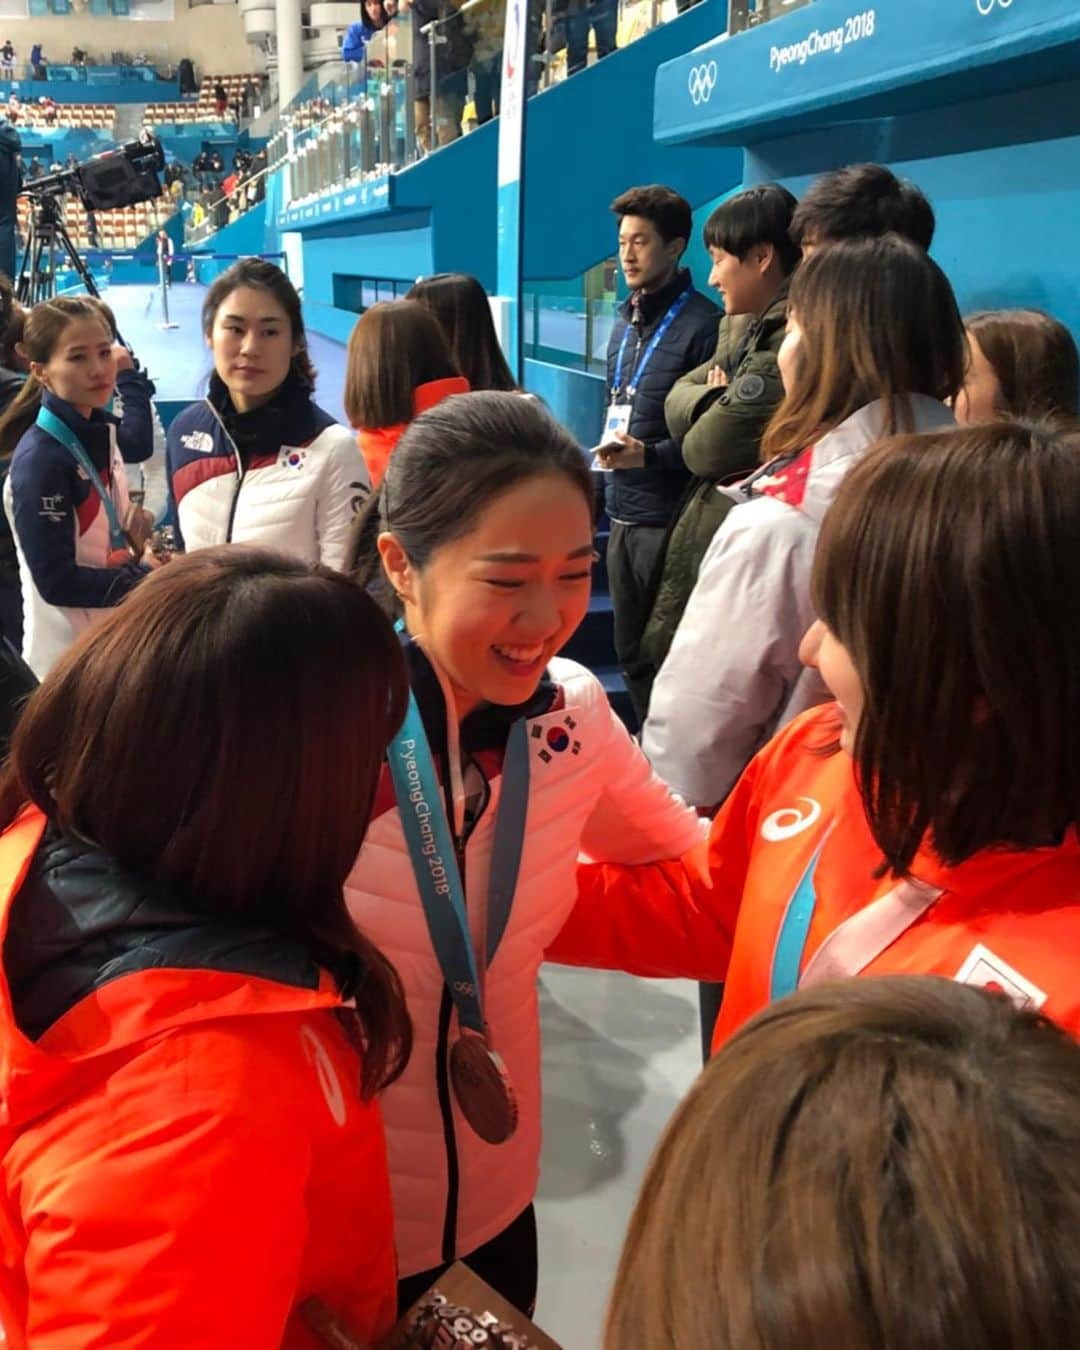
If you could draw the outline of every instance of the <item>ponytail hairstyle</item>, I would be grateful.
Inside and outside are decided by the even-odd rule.
[[[377,546],[379,533],[393,532],[413,567],[421,571],[442,547],[466,535],[493,500],[528,479],[561,473],[580,490],[591,511],[593,499],[592,480],[585,455],[573,437],[539,404],[513,393],[489,391],[458,395],[412,420],[390,458],[384,480],[353,523],[344,566],[358,583],[371,591],[393,618],[400,614],[400,605],[387,586]]]
[[[27,360],[43,364],[51,359],[65,331],[74,320],[93,319],[103,323],[111,341],[113,336],[99,301],[90,296],[59,296],[35,305],[26,315],[21,344],[22,351]],[[33,424],[40,409],[43,386],[31,372],[19,393],[0,417],[0,464],[6,467],[20,439]]]
[[[289,322],[292,340],[296,350],[292,358],[287,379],[309,395],[315,390],[316,372],[310,357],[299,295],[286,274],[274,264],[260,258],[245,258],[235,263],[217,277],[208,290],[202,309],[202,321],[204,336],[209,339],[212,335],[217,312],[223,302],[235,291],[242,288],[268,292],[284,310]]]

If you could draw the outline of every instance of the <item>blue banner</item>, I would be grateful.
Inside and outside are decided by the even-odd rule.
[[[655,82],[654,130],[657,141],[671,143],[706,137],[718,143],[744,144],[853,118],[887,115],[945,104],[1031,84],[1031,59],[1038,59],[1040,84],[1080,75],[1080,3],[1076,0],[875,0],[820,0],[811,5],[731,37],[726,35],[660,67]]]
[[[315,200],[282,209],[277,216],[277,227],[284,230],[297,230],[314,229],[326,224],[389,211],[392,200],[392,181],[389,175],[329,193]]]

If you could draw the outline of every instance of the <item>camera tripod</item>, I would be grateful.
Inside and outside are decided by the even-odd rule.
[[[32,305],[42,300],[51,299],[56,293],[57,254],[66,259],[90,295],[99,296],[98,288],[89,269],[79,255],[65,227],[61,206],[62,198],[50,195],[36,197],[30,194],[31,213],[26,243],[16,284],[16,298],[23,304]]]

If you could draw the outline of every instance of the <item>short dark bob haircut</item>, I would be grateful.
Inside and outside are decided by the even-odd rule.
[[[1029,849],[1058,844],[1080,814],[1080,433],[1047,426],[1008,422],[886,440],[850,471],[823,523],[813,570],[813,598],[817,613],[848,651],[863,684],[864,706],[855,737],[854,756],[859,786],[870,827],[892,875],[905,876],[924,842],[950,867],[989,847]]]

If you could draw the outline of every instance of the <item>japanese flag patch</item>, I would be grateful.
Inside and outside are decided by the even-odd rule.
[[[1048,995],[982,944],[976,944],[954,977],[958,982],[1007,996],[1019,1007],[1025,1009],[1040,1009]]]

